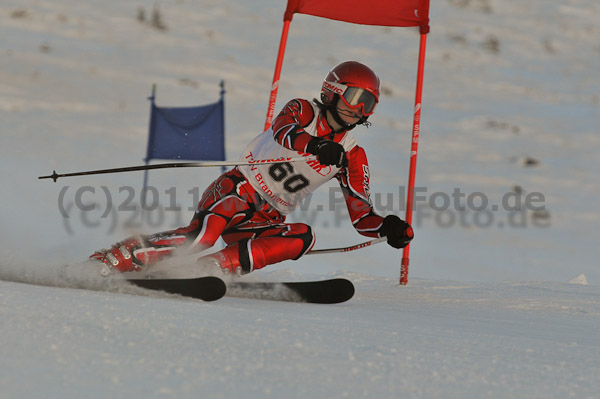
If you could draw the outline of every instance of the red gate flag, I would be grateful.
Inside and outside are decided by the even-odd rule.
[[[424,28],[429,26],[429,0],[288,0],[287,8],[283,20],[291,20],[294,13],[306,14],[341,21],[359,24],[383,26],[397,26],[402,27],[419,26]]]
[[[301,13],[346,22],[369,25],[386,26],[413,27],[420,26],[421,40],[425,41],[425,35],[429,33],[429,6],[430,0],[288,0],[286,10],[284,14],[284,23],[276,63],[264,128],[265,131],[270,127],[275,111],[275,107],[280,77],[290,24],[294,13]]]
[[[427,34],[429,33],[429,0],[288,0],[284,18],[284,22],[269,100],[264,130],[269,130],[273,118],[279,83],[290,23],[294,13],[301,13],[345,22],[368,25],[408,27],[419,27],[420,33],[419,59],[418,64],[410,158],[410,163],[406,215],[405,220],[412,225],[413,202],[422,104],[422,95],[425,55]],[[408,280],[410,244],[404,248],[401,262],[400,285],[406,285]]]

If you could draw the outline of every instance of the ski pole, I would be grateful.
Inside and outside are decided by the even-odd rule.
[[[198,162],[168,163],[126,167],[76,172],[72,173],[58,174],[54,170],[52,175],[38,177],[38,179],[52,179],[55,183],[59,178],[68,177],[90,175],[114,173],[158,169],[173,168],[196,167],[210,167],[233,166],[242,166],[262,164],[271,164],[291,162],[304,162],[317,160],[317,156],[309,156],[307,157],[291,157],[274,159],[243,161],[208,161]]]
[[[381,237],[376,239],[347,247],[324,249],[311,250],[305,254],[307,255],[324,254],[333,253],[348,252],[356,250],[370,246],[387,240],[387,237]]]

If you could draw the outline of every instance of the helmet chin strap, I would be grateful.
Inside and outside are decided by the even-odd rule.
[[[336,129],[332,127],[332,133],[340,133],[344,131],[348,131],[353,129],[358,125],[364,125],[368,127],[372,124],[367,121],[368,116],[361,117],[359,121],[353,124],[348,124],[342,120],[339,114],[335,105],[339,100],[339,96],[336,94],[333,101],[327,103],[324,98],[321,104],[324,110],[330,114],[333,119],[341,128]]]
[[[349,125],[344,122],[337,111],[336,107],[329,105],[327,108],[327,110],[335,121],[340,127],[339,129],[332,129],[334,133],[339,133],[343,131],[347,131],[353,129],[356,125],[357,124],[353,124]]]
[[[358,125],[363,125],[368,127],[372,124],[368,120],[368,116],[366,117],[364,116],[359,119],[359,121],[353,124],[348,124],[343,121],[340,116],[338,112],[336,107],[328,104],[327,109],[337,124],[342,127],[338,129],[333,129],[334,133],[339,133],[339,132],[352,130],[354,128]]]
[[[336,104],[340,101],[339,95],[336,94],[333,101],[326,105],[326,108],[329,112],[336,123],[341,127],[338,129],[332,129],[334,133],[338,133],[351,130],[359,124],[365,123],[367,118],[363,117],[356,123],[352,124],[348,124],[344,121],[342,119],[339,114],[337,110]]]

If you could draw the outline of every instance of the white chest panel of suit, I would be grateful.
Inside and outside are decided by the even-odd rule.
[[[340,168],[333,166],[323,166],[317,160],[304,162],[285,162],[273,164],[257,164],[246,166],[240,166],[239,169],[256,191],[272,206],[283,214],[290,214],[306,196],[331,179],[339,172]],[[261,160],[284,159],[311,155],[305,153],[287,149],[274,140],[272,128],[260,134],[249,143],[239,160],[246,162]],[[347,132],[339,143],[348,152],[357,145],[356,140]],[[316,137],[319,111],[315,106],[314,120],[302,130]]]

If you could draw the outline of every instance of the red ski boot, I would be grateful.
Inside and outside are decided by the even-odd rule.
[[[199,258],[198,263],[213,264],[218,266],[224,274],[231,274],[235,276],[240,276],[245,274],[239,259],[239,245],[237,242],[230,245],[218,252]]]
[[[117,243],[108,249],[103,249],[96,252],[90,256],[90,259],[97,259],[109,267],[101,269],[101,274],[105,276],[109,274],[115,269],[121,272],[137,271],[142,270],[145,265],[144,262],[136,257],[136,250],[143,248],[141,237],[131,237]]]

